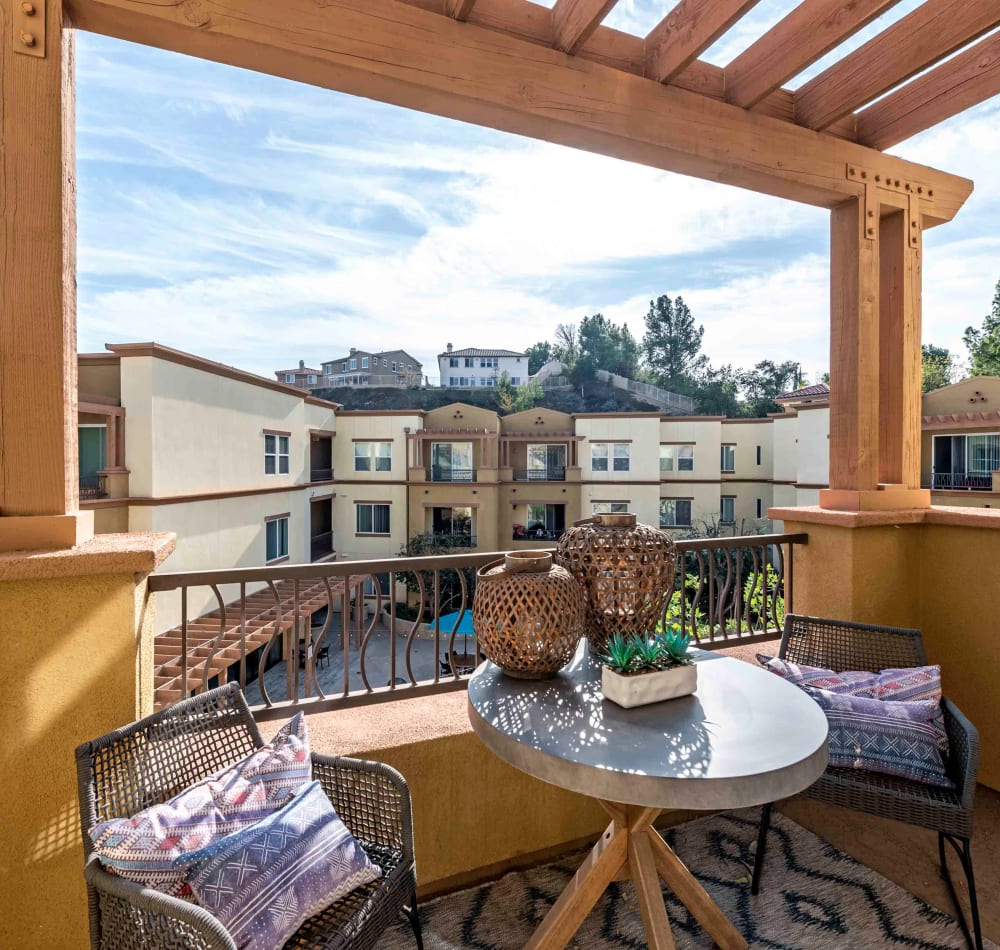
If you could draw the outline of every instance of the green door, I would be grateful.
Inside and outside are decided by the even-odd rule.
[[[96,487],[97,481],[97,473],[106,469],[106,439],[107,427],[102,425],[79,426],[79,469],[81,485],[87,485],[89,479]]]

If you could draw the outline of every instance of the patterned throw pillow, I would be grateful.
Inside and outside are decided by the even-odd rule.
[[[883,670],[877,674],[865,671],[850,671],[839,673],[824,669],[793,663],[759,653],[755,656],[761,665],[792,683],[801,686],[811,686],[832,692],[883,700],[908,701],[930,700],[939,703],[941,699],[941,671],[939,665]]]
[[[283,806],[297,790],[311,780],[311,759],[304,716],[300,712],[278,731],[270,743],[233,765],[198,782],[167,801],[150,807],[129,818],[112,819],[95,825],[90,833],[94,848],[105,870],[139,884],[190,900],[191,893],[182,873],[175,865],[177,859],[188,852],[205,847],[217,838],[243,828],[268,816]]]
[[[876,674],[863,671],[851,671],[840,673],[825,669],[790,662],[758,652],[756,656],[759,663],[767,669],[789,682],[799,686],[811,686],[839,694],[872,696],[878,679]]]
[[[825,712],[829,725],[829,765],[859,769],[891,775],[933,786],[950,788],[954,785],[946,776],[944,764],[948,743],[939,703],[931,700],[908,702],[886,701],[837,693],[804,685],[803,690],[815,700]]]
[[[380,868],[371,861],[337,815],[318,781],[309,784],[281,809],[256,824],[186,856],[181,862],[188,870],[188,879],[199,902],[224,924],[240,950],[276,950],[307,920],[351,891],[382,876]]]

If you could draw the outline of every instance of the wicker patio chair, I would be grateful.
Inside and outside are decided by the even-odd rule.
[[[982,937],[970,846],[975,788],[979,759],[979,741],[976,729],[947,697],[941,700],[950,752],[945,767],[955,789],[943,789],[886,775],[852,769],[829,767],[820,779],[802,794],[808,797],[871,814],[909,823],[937,832],[941,870],[956,909],[961,927],[970,946],[982,950]],[[849,670],[880,671],[884,669],[927,665],[920,631],[790,615],[786,619],[778,656],[786,661],[843,672]],[[947,863],[945,842],[955,849],[968,883],[972,933],[954,887]],[[763,805],[751,886],[752,895],[758,894],[772,804]]]
[[[100,821],[132,814],[166,800],[189,785],[232,764],[265,744],[237,683],[191,698],[79,747],[76,752],[92,949],[97,950],[130,950],[134,948],[184,948],[188,950],[235,950],[236,944],[220,922],[201,907],[136,884],[104,871],[92,849],[89,830]],[[337,812],[384,877],[354,891],[304,923],[285,945],[290,950],[373,948],[381,933],[403,913],[412,926],[418,950],[423,950],[417,906],[410,795],[407,784],[398,772],[382,764],[312,753],[313,777],[319,781]]]

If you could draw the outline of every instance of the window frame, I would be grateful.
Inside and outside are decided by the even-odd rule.
[[[290,433],[271,430],[264,430],[264,473],[265,477],[290,474]],[[268,471],[268,459],[273,459],[274,471]],[[268,452],[268,441],[273,440],[274,449]]]
[[[631,472],[631,443],[627,442],[611,440],[595,441],[590,443],[591,453],[591,471],[610,474],[627,472]],[[603,461],[605,467],[595,467],[595,461]],[[597,452],[603,446],[603,455]]]
[[[725,473],[735,473],[736,469],[736,459],[735,455],[737,447],[735,443],[721,443],[720,448],[720,472]],[[732,459],[732,466],[727,468],[725,464],[727,449]]]
[[[278,514],[265,517],[265,564],[270,565],[289,560],[289,529],[290,513]],[[272,524],[274,526],[273,530],[275,547],[275,553],[273,557],[269,556],[271,551]]]
[[[361,364],[361,369],[368,369],[369,365],[370,357],[362,357]]]
[[[659,528],[691,528],[693,513],[692,506],[693,499],[689,498],[678,498],[670,497],[659,499]],[[664,509],[665,503],[673,503],[673,522],[668,522],[664,521]],[[687,506],[687,521],[678,520],[678,514],[677,507],[681,502]]]
[[[591,503],[592,515],[607,513],[611,514],[620,513],[630,513],[630,501],[599,501]]]
[[[720,508],[719,521],[720,525],[735,525],[736,521],[736,502],[737,496],[733,495],[720,495]],[[730,503],[732,510],[732,515],[731,519],[726,519],[725,514],[726,502]]]
[[[355,536],[362,537],[385,537],[391,535],[391,503],[383,501],[355,501]],[[384,509],[385,531],[376,531],[377,522],[375,509]],[[363,509],[368,509],[370,530],[362,530],[361,520]]]
[[[359,440],[353,442],[354,473],[388,472],[392,472],[392,440]],[[370,462],[369,467],[358,467],[360,461]],[[367,452],[358,452],[362,446],[367,447]],[[387,463],[380,466],[380,462]]]

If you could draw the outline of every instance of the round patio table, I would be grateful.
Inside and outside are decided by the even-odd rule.
[[[601,696],[599,663],[589,656],[584,640],[571,663],[551,680],[529,681],[507,677],[490,661],[481,665],[469,681],[469,717],[475,733],[495,754],[521,770],[544,781],[597,799],[612,821],[526,946],[530,948],[564,948],[612,880],[633,880],[649,947],[660,950],[674,946],[658,878],[662,879],[722,949],[747,948],[745,940],[652,825],[665,809],[719,810],[759,805],[797,794],[818,779],[827,766],[827,721],[821,709],[801,690],[769,672],[724,656],[697,650],[698,688],[694,695],[631,709],[622,708]]]

